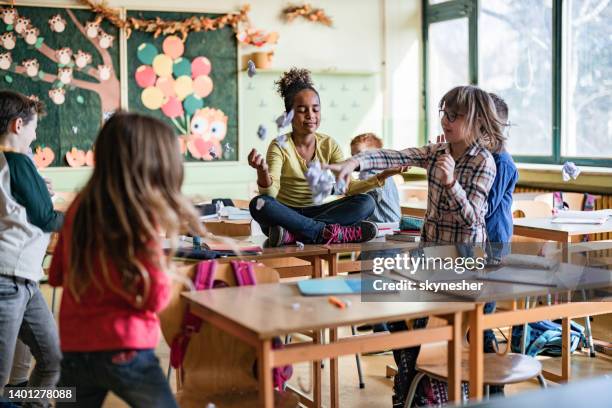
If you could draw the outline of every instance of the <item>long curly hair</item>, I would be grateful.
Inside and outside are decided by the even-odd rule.
[[[150,263],[163,270],[169,270],[169,261],[161,252],[160,234],[164,233],[173,243],[180,232],[204,234],[194,207],[181,192],[183,177],[183,166],[178,140],[169,126],[155,118],[132,113],[117,113],[108,120],[101,130],[95,143],[95,166],[92,176],[75,201],[78,203],[73,223],[67,286],[77,301],[92,283],[100,290],[109,289],[139,309],[146,301],[150,279],[143,262]],[[108,262],[115,267],[121,279],[121,286],[115,285],[109,275]],[[99,264],[102,279],[96,279],[94,269]]]
[[[312,80],[310,71],[306,69],[300,69],[293,67],[288,71],[284,72],[280,79],[274,82],[277,88],[277,91],[284,101],[285,111],[288,112],[292,109],[295,96],[304,89],[312,90],[317,96],[320,99],[319,93],[315,88]]]

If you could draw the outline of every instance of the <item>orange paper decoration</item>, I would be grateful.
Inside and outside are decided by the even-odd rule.
[[[85,165],[86,161],[85,152],[81,150],[79,150],[75,147],[73,147],[70,152],[66,152],[66,160],[69,166],[72,167],[81,167]]]
[[[55,156],[53,150],[48,147],[40,148],[42,147],[37,147],[33,159],[36,167],[40,169],[48,167],[54,160]]]

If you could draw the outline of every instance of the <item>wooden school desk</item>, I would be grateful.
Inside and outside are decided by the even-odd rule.
[[[335,276],[339,273],[348,272],[359,272],[363,270],[363,261],[344,261],[339,263],[337,257],[338,254],[354,252],[361,252],[362,254],[374,251],[381,251],[397,249],[406,252],[411,249],[420,247],[418,242],[411,242],[388,240],[388,242],[384,236],[364,243],[349,243],[324,245],[323,247],[329,250],[325,258],[328,262],[329,268],[328,272],[330,276]]]
[[[612,301],[570,302],[550,305],[545,304],[529,309],[516,309],[517,300],[530,296],[545,296],[551,294],[567,293],[584,289],[602,288],[608,290],[612,288],[612,272],[605,269],[585,267],[561,263],[552,282],[559,282],[558,287],[550,287],[506,282],[504,283],[485,281],[485,288],[480,296],[486,297],[486,301],[513,301],[513,309],[508,311],[500,311],[490,314],[484,314],[484,303],[477,303],[475,308],[470,313],[470,397],[477,400],[482,398],[483,381],[483,330],[516,325],[543,320],[562,319],[562,352],[561,375],[554,373],[543,371],[544,376],[548,379],[555,382],[567,382],[570,377],[570,320],[574,318],[608,313],[612,312]],[[532,273],[552,273],[548,271],[534,269]],[[508,272],[510,280],[516,279],[516,273]],[[564,286],[563,281],[572,283]]]
[[[513,221],[514,229],[513,234],[521,236],[555,241],[565,243],[571,242],[571,237],[591,234],[612,232],[612,218],[609,218],[605,223],[600,225],[592,224],[562,224],[552,223],[552,217],[544,218],[515,218]]]
[[[360,295],[341,296],[351,300],[351,306],[341,310],[328,302],[327,296],[315,297],[302,297],[295,282],[226,288],[210,291],[191,292],[182,294],[191,311],[207,322],[252,346],[257,350],[259,368],[258,376],[261,407],[270,408],[274,406],[273,393],[272,368],[300,362],[313,362],[314,377],[313,382],[314,402],[294,389],[303,404],[310,407],[321,407],[321,376],[320,361],[329,358],[366,352],[407,347],[442,341],[448,341],[449,389],[450,400],[460,401],[461,322],[463,313],[474,309],[474,304],[467,302],[360,302]],[[348,337],[340,339],[332,337],[327,345],[321,342],[321,331],[328,328],[418,318],[426,316],[440,316],[448,319],[449,323],[441,327],[408,331],[397,333],[380,333]],[[315,336],[314,342],[291,344],[282,349],[272,349],[272,338],[313,329]],[[337,370],[331,377],[331,408],[338,407],[339,402]]]
[[[217,261],[221,263],[227,263],[233,260],[245,260],[259,262],[266,264],[270,261],[289,260],[293,258],[297,258],[306,261],[311,265],[307,268],[311,277],[317,278],[322,276],[322,258],[328,256],[329,251],[328,249],[318,245],[307,244],[300,248],[294,245],[288,246],[264,248],[265,236],[252,236],[250,237],[232,237],[231,239],[241,242],[249,242],[259,246],[263,249],[262,253],[254,255],[245,254],[239,257],[235,256],[218,258]],[[292,267],[278,268],[281,278],[308,275],[304,267]],[[176,258],[180,263],[197,263],[202,260],[182,258]],[[275,267],[272,263],[270,266]]]
[[[421,218],[425,218],[427,207],[427,201],[423,200],[424,201],[409,201],[401,203],[401,214],[404,215],[416,217]]]

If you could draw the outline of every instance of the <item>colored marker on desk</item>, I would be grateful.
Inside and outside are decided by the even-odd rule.
[[[337,307],[337,308],[344,309],[346,308],[346,304],[341,300],[333,296],[329,296],[328,298],[328,302],[333,305]]]

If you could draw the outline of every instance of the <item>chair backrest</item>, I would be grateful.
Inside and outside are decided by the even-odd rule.
[[[522,201],[514,201],[512,205],[513,218],[534,217],[548,217],[552,215],[552,205],[542,201],[528,200]]]
[[[398,189],[400,201],[402,203],[412,201],[427,201],[428,197],[428,192],[427,188],[407,188],[406,186],[402,186]]]
[[[186,400],[210,401],[209,397],[213,395],[220,395],[239,392],[253,392],[257,390],[257,382],[253,374],[253,368],[256,358],[255,350],[232,336],[204,322],[199,332],[192,337],[186,353],[183,365],[183,375],[178,371],[177,376],[178,383],[177,401]],[[180,333],[182,323],[187,307],[180,297],[181,292],[188,290],[184,280],[175,279],[172,286],[171,299],[167,307],[159,315],[163,335],[167,343],[171,344],[175,336]],[[262,265],[257,265],[254,269],[256,280],[258,284],[279,282],[279,276],[276,270]],[[231,286],[236,286],[235,278],[230,264],[219,264],[215,276],[215,280],[220,280]],[[183,279],[192,279],[196,269],[196,264],[177,267],[176,274]]]
[[[570,210],[583,210],[584,195],[583,193],[567,192],[563,192],[563,201],[567,203]],[[553,207],[553,193],[547,193],[536,196],[533,200],[536,201],[544,202]]]

